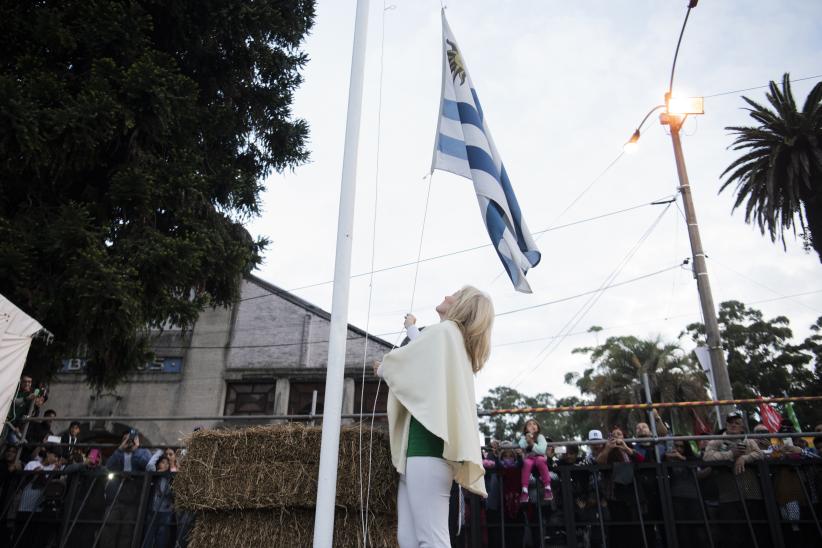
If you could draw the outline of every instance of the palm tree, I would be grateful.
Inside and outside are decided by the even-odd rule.
[[[763,234],[767,231],[772,241],[780,240],[785,248],[784,234],[787,229],[794,232],[799,227],[807,249],[813,248],[822,260],[822,82],[816,84],[807,97],[801,112],[798,111],[791,90],[789,74],[783,76],[781,89],[771,80],[766,97],[772,108],[761,105],[746,97],[742,99],[748,103],[750,116],[760,124],[753,127],[725,127],[737,137],[731,146],[732,150],[746,150],[744,154],[729,165],[722,175],[727,177],[719,192],[736,182],[736,198],[733,210],[745,203],[745,222],[756,222]]]
[[[645,403],[645,395],[641,376],[647,372],[653,402],[664,402],[707,400],[707,379],[698,364],[676,344],[665,342],[660,339],[641,339],[631,336],[609,337],[602,345],[591,348],[578,348],[573,352],[588,354],[593,366],[585,369],[581,375],[573,373],[566,374],[565,381],[569,384],[575,384],[583,396],[593,396],[595,404],[624,404]],[[620,424],[624,426],[646,420],[644,412],[634,411],[610,411],[601,416],[604,427],[614,424]]]

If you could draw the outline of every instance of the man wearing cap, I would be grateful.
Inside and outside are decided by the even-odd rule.
[[[602,443],[593,443],[589,445],[592,452],[585,457],[585,464],[597,464],[597,458],[605,445]],[[588,441],[603,441],[603,436],[601,430],[591,429],[588,434]]]
[[[722,528],[724,541],[723,546],[749,546],[749,537],[745,513],[741,506],[739,495],[740,491],[746,502],[751,520],[764,520],[766,516],[759,479],[756,473],[747,465],[763,459],[763,453],[754,439],[720,439],[709,442],[705,450],[704,461],[730,461],[734,464],[732,470],[722,467],[717,467],[713,469],[719,492],[719,521],[730,520],[739,522]],[[739,411],[731,411],[726,417],[726,426],[725,435],[731,436],[744,434],[743,417]],[[754,524],[755,530],[760,528],[759,524]],[[766,529],[761,534],[767,535]]]

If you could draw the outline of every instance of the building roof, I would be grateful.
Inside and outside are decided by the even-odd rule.
[[[249,274],[244,277],[250,282],[278,297],[302,308],[330,322],[331,318],[331,314],[327,311],[283,289],[252,274]],[[390,348],[394,346],[393,344],[364,330],[349,323],[348,330],[364,337],[368,336],[368,340],[372,341]]]

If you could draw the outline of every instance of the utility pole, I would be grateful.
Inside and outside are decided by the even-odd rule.
[[[680,138],[680,130],[686,117],[665,112],[660,115],[660,124],[669,126],[673,147],[682,198],[693,259],[693,270],[696,280],[705,327],[706,335],[717,398],[721,400],[733,399],[733,395],[721,340],[717,317],[706,265],[705,257],[701,240]]]

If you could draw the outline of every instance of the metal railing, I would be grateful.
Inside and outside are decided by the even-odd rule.
[[[489,500],[467,494],[469,513],[463,546],[517,548],[528,545],[541,548],[554,546],[583,547],[629,546],[644,548],[666,547],[673,548],[743,546],[755,548],[822,545],[822,526],[820,522],[820,491],[822,487],[822,460],[767,459],[750,463],[743,475],[733,474],[733,463],[695,460],[622,465],[560,464],[553,468],[553,501],[543,501],[544,489],[539,481],[529,487],[529,502],[520,504],[521,481],[520,474],[506,470],[488,470]]]
[[[172,489],[174,472],[114,472],[101,468],[94,469],[83,467],[79,470],[62,470],[12,473],[3,486],[0,502],[0,545],[9,547],[36,546],[40,548],[153,548],[185,547],[185,538],[193,522],[193,513],[174,511]]]
[[[749,463],[744,475],[733,474],[733,463],[696,460],[617,465],[557,464],[552,467],[553,501],[544,501],[542,483],[531,480],[528,502],[521,503],[521,469],[495,467],[488,470],[489,500],[466,494],[466,523],[459,546],[517,548],[524,546],[616,547],[628,544],[638,548],[744,545],[754,548],[822,545],[821,509],[822,459],[768,459]],[[73,470],[13,473],[4,487],[0,519],[3,546],[141,548],[181,546],[195,516],[173,509],[173,473],[121,472],[77,467]],[[22,499],[34,493],[34,506],[21,506]]]

